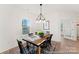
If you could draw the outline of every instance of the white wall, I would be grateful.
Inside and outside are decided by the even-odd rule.
[[[11,5],[0,5],[0,52],[2,52],[8,49],[12,48],[16,46],[16,40],[15,42],[17,35],[17,31],[16,33],[17,29],[17,20],[13,18],[14,12],[14,7]]]
[[[27,17],[25,18],[29,18],[31,22],[31,27],[30,31],[33,32],[42,30],[41,31],[43,30],[41,26],[43,25],[39,24],[39,25],[34,22],[37,20],[35,20],[39,13],[39,5],[0,5],[0,52],[2,52],[6,50],[14,47],[18,45],[17,44],[16,39],[17,39],[22,35],[21,24],[22,18]],[[52,34],[53,32],[53,36],[52,40],[57,41],[61,41],[61,35],[60,37],[61,34],[60,28],[61,29],[60,27],[61,19],[68,19],[66,18],[71,19],[72,19],[71,15],[69,13],[67,14],[67,12],[63,11],[62,12],[61,6],[57,5],[44,5],[43,13],[46,19],[50,21],[50,30]],[[62,13],[65,12],[64,14]],[[66,13],[67,15],[65,15]]]
[[[35,16],[34,16],[32,13],[30,17],[28,14],[28,10],[27,9],[23,9],[16,5],[0,5],[0,53],[9,49],[13,48],[17,46],[17,42],[16,39],[18,39],[22,34],[22,29],[21,25],[22,21],[22,18],[26,17],[27,18],[31,18],[33,23],[35,21],[33,21]],[[35,29],[35,24],[34,23],[30,25],[33,25],[31,27],[32,31],[35,31],[34,27]],[[24,5],[23,4],[23,6],[24,6]]]

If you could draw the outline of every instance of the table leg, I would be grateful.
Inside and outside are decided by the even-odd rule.
[[[41,54],[41,49],[39,45],[38,50],[38,54]]]

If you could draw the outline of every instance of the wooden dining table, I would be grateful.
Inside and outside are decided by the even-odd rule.
[[[49,33],[48,35],[44,35],[43,37],[36,40],[32,41],[25,39],[23,39],[23,40],[32,44],[36,46],[37,46],[37,54],[40,54],[41,52],[41,44],[45,42],[50,35]]]

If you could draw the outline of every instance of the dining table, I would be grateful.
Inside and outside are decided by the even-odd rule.
[[[51,34],[46,34],[48,35],[44,35],[43,37],[35,39],[36,40],[32,39],[34,40],[26,39],[21,39],[32,44],[36,46],[37,46],[37,54],[41,54],[41,44],[43,44],[47,39],[50,35]]]

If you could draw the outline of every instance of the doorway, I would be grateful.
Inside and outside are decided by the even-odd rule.
[[[61,34],[63,37],[64,38],[75,41],[77,40],[76,36],[77,38],[76,29],[76,22],[75,24],[74,20],[66,19],[67,20],[62,20],[61,23]],[[78,31],[78,37],[79,35],[79,30]],[[79,29],[79,25],[78,28]]]

